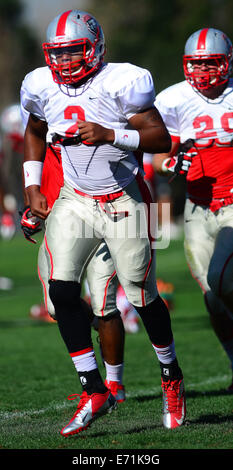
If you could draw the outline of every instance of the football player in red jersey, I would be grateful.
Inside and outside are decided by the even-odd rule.
[[[224,33],[214,28],[203,28],[193,33],[186,42],[183,60],[185,80],[164,90],[157,96],[156,104],[172,137],[172,149],[168,154],[154,155],[154,166],[157,171],[186,174],[187,186],[187,195],[184,214],[184,224],[185,236],[184,245],[187,262],[193,276],[201,287],[204,297],[205,304],[210,315],[211,323],[215,332],[228,356],[233,370],[233,164],[233,81],[230,77],[232,72],[232,43]],[[228,390],[233,392],[233,382]]]

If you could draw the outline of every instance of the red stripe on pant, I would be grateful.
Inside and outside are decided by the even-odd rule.
[[[104,296],[103,303],[101,311],[102,316],[104,316],[104,309],[106,305],[107,293],[108,288],[109,284],[116,274],[116,272],[115,270],[109,278],[106,284],[104,292]]]
[[[152,255],[147,267],[147,268],[143,281],[141,290],[141,294],[142,306],[146,306],[144,288],[147,277],[150,270],[154,251],[152,247],[152,242],[156,241],[155,240],[151,235],[150,230],[151,229],[150,224],[150,211],[151,209],[150,204],[154,202],[153,201],[151,194],[148,187],[143,178],[139,173],[136,177],[136,179],[143,201],[146,205],[147,206],[148,218],[148,237],[150,241]]]
[[[151,247],[152,250],[152,242],[155,242],[155,238],[151,235],[151,221],[150,214],[151,208],[150,206],[153,202],[153,200],[149,189],[143,178],[139,173],[136,177],[136,179],[140,192],[142,196],[143,201],[146,205],[147,206],[148,220],[148,236],[150,241]]]
[[[46,249],[49,255],[51,267],[50,278],[51,280],[53,276],[53,261],[51,251],[49,249],[46,236],[44,236],[44,238]]]
[[[47,297],[47,293],[44,281],[43,280],[40,273],[39,266],[38,267],[38,275],[40,282],[41,282],[44,294],[44,301],[46,310],[48,311]]]

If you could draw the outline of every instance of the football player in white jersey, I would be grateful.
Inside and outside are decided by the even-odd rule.
[[[88,264],[86,273],[87,281],[91,294],[88,302],[82,299],[82,303],[83,307],[87,312],[93,327],[98,330],[100,350],[103,362],[105,366],[106,376],[105,384],[119,403],[125,401],[125,388],[123,384],[124,358],[124,350],[125,334],[123,322],[116,301],[118,283],[115,269],[108,250],[104,241],[98,249]],[[45,196],[47,200],[48,206],[52,209],[54,202],[58,198],[60,190],[64,183],[62,166],[60,145],[53,146],[49,144],[46,150],[46,154],[43,166],[43,170],[40,190]],[[38,264],[37,269],[42,288],[44,301],[44,305],[32,306],[31,310],[35,318],[42,318],[53,323],[56,318],[54,307],[49,295],[49,274],[48,261],[46,255],[46,248],[44,239],[38,251]],[[38,217],[32,216],[26,193],[24,191],[25,206],[21,213],[21,225],[25,238],[32,243],[36,243],[35,235],[45,228]],[[24,129],[26,128],[29,114],[21,104],[21,119]]]
[[[45,241],[50,269],[50,296],[53,303],[60,332],[78,373],[83,390],[77,410],[69,423],[61,431],[63,436],[75,434],[87,428],[93,420],[115,408],[117,402],[104,385],[97,366],[91,338],[90,324],[81,307],[80,296],[82,276],[86,266],[104,238],[116,269],[117,276],[128,298],[141,317],[160,364],[164,399],[163,422],[165,427],[174,428],[183,424],[185,416],[185,398],[182,372],[177,360],[169,313],[156,288],[155,273],[155,255],[149,215],[151,199],[148,189],[143,180],[134,151],[154,153],[168,152],[170,148],[170,137],[160,115],[154,106],[155,93],[151,74],[146,70],[128,63],[116,64],[103,62],[105,50],[104,34],[101,27],[94,17],[84,11],[70,10],[56,16],[47,29],[47,42],[43,44],[47,67],[38,68],[27,75],[22,83],[21,98],[23,106],[30,114],[25,134],[24,179],[32,213],[46,221]],[[51,211],[40,189],[47,135],[61,144],[64,185]]]
[[[154,156],[154,166],[156,170],[169,171],[186,174],[187,186],[187,195],[184,214],[185,239],[184,244],[186,259],[193,276],[201,287],[213,328],[228,356],[233,370],[233,164],[233,81],[230,77],[232,70],[232,43],[224,33],[214,28],[203,28],[192,34],[186,42],[183,61],[185,80],[162,91],[156,98],[156,104],[170,133],[172,140],[172,149],[168,154]],[[233,382],[227,390],[233,392]]]

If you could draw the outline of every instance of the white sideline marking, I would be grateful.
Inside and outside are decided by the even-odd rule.
[[[47,407],[35,410],[28,410],[17,412],[0,412],[0,418],[5,420],[23,418],[29,416],[39,415],[51,411],[55,411],[70,407],[72,403],[65,401],[60,404],[53,403]],[[211,377],[204,381],[198,383],[188,384],[185,388],[186,390],[198,388],[202,386],[210,385],[218,382],[223,383],[230,379],[228,375],[223,375],[221,376]],[[161,392],[161,386],[155,387],[148,390],[144,389],[145,390],[140,390],[136,392],[132,392],[126,393],[126,398],[133,398],[142,397],[146,395],[152,396]]]

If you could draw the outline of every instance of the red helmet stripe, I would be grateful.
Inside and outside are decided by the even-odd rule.
[[[208,30],[208,28],[203,28],[201,32],[198,39],[197,48],[199,50],[201,49],[202,50],[206,48],[206,38]]]
[[[73,10],[70,10],[62,14],[58,22],[56,32],[56,36],[61,36],[65,34],[65,30],[67,18],[71,12]]]

